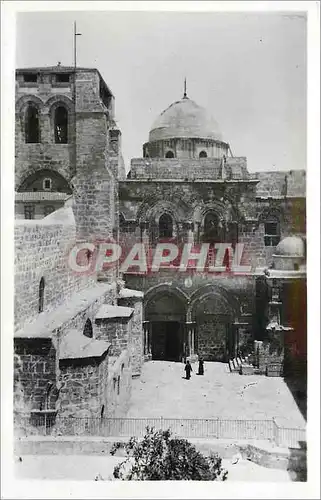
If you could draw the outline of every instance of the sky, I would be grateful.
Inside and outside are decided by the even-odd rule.
[[[187,77],[187,95],[208,111],[218,123],[224,140],[230,144],[234,156],[247,156],[249,171],[306,169],[306,19],[304,14],[287,13],[161,12],[120,12],[114,11],[88,12],[31,12],[18,14],[16,30],[16,67],[56,65],[59,60],[62,65],[73,65],[73,22],[77,21],[77,31],[83,34],[77,38],[77,66],[97,68],[115,96],[116,120],[122,132],[122,149],[127,170],[129,170],[130,158],[142,157],[142,144],[148,140],[149,131],[156,117],[173,102],[183,97],[183,78]]]

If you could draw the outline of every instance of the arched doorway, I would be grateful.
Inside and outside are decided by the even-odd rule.
[[[181,361],[183,357],[185,347],[184,342],[184,328],[186,316],[186,306],[183,298],[170,291],[160,291],[148,300],[145,306],[145,318],[149,323],[152,341],[151,343],[152,355],[152,359],[157,360]]]
[[[195,349],[199,356],[208,361],[217,361],[226,362],[233,355],[235,348],[235,337],[233,327],[233,314],[232,309],[226,299],[217,292],[209,292],[196,300],[192,307],[192,320],[196,326]]]

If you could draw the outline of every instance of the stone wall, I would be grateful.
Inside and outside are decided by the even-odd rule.
[[[118,226],[118,214],[116,215],[118,192],[117,188],[118,170],[118,157],[116,163],[111,161],[111,156],[114,157],[114,153],[110,150],[111,142],[118,147],[120,140],[120,135],[114,140],[110,141],[110,131],[114,124],[111,104],[102,100],[99,91],[100,81],[98,72],[77,74],[76,121],[76,159],[77,169],[72,181],[75,201],[74,208],[78,238],[95,241],[112,237],[114,228]]]
[[[132,382],[132,370],[131,357],[129,351],[127,350],[122,351],[118,357],[109,357],[109,369],[107,383],[105,387],[106,393],[107,406],[105,406],[105,411],[104,416],[114,418],[126,416],[129,407],[131,394]]]
[[[41,410],[48,408],[54,408],[52,399],[47,401],[46,394],[50,384],[56,385],[56,351],[50,339],[15,339],[14,352],[14,406],[15,410],[27,413],[34,409]]]
[[[142,298],[130,297],[125,298],[119,298],[117,303],[121,306],[129,307],[134,309],[131,324],[131,332],[129,349],[131,356],[132,372],[133,376],[139,376],[141,372],[142,366],[144,359],[144,342],[142,321],[143,319],[143,313]]]
[[[60,366],[60,394],[58,406],[59,410],[59,416],[64,417],[76,416],[79,417],[100,417],[103,405],[107,408],[107,392],[105,388],[105,382],[108,376],[108,358],[107,353],[101,358],[90,358],[70,360],[61,360],[59,364]]]
[[[65,301],[75,292],[94,285],[94,277],[77,275],[69,268],[68,261],[69,252],[76,242],[75,228],[73,224],[56,223],[52,224],[41,222],[23,220],[15,222],[15,326],[18,330],[26,320],[30,321],[39,314],[39,292],[40,280],[44,277],[44,311],[49,311]]]
[[[129,348],[131,341],[132,318],[111,318],[107,319],[96,319],[96,338],[107,341],[111,344],[111,348],[110,352],[111,356],[119,356],[122,351]]]
[[[227,159],[224,167],[222,167],[222,163],[220,158],[183,159],[172,158],[174,159],[165,159],[161,158],[153,159],[133,159],[131,163],[130,179],[167,179],[198,180],[202,179],[207,180],[221,180],[226,178],[233,179],[249,179],[250,177],[246,169],[246,159],[242,157],[240,158]]]

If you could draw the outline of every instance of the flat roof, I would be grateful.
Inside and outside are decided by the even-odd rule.
[[[37,73],[59,73],[84,72],[94,72],[98,73],[101,81],[110,95],[114,97],[112,92],[110,88],[109,88],[101,74],[97,68],[80,67],[76,67],[76,71],[74,66],[70,66],[56,65],[57,66],[36,67],[16,68],[16,75],[30,73],[30,74]]]
[[[122,318],[129,318],[133,315],[134,309],[128,307],[122,306],[117,306],[106,304],[102,304],[96,314],[95,319],[101,319]]]
[[[80,332],[76,330],[72,330],[63,336],[60,346],[59,351],[59,360],[68,359],[80,359],[96,357],[100,357],[108,350],[111,345],[109,342],[102,340],[97,340],[93,338],[89,338],[85,336]]]
[[[44,311],[27,323],[13,335],[16,338],[52,338],[53,331],[60,327],[75,316],[86,309],[98,298],[113,288],[113,284],[98,284],[90,288],[74,293],[70,299],[65,301],[52,311]]]

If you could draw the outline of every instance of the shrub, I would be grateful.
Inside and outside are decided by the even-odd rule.
[[[145,436],[140,442],[135,438],[130,438],[128,442],[124,444],[119,442],[114,444],[110,453],[114,455],[118,449],[124,447],[127,458],[115,467],[113,474],[114,478],[122,480],[196,480],[211,481],[215,480],[224,481],[227,477],[227,471],[222,468],[221,463],[222,461],[220,457],[212,454],[208,457],[203,455],[190,443],[187,440],[173,437],[170,430],[160,431],[156,431],[152,428],[147,427]]]

